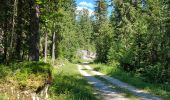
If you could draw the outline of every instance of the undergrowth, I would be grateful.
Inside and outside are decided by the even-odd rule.
[[[146,78],[143,76],[139,74],[136,74],[132,72],[126,72],[115,66],[110,66],[103,64],[91,64],[91,65],[94,69],[94,70],[102,72],[110,76],[118,79],[124,82],[126,82],[136,87],[144,90],[148,92],[152,93],[161,97],[167,100],[169,100],[170,96],[170,83],[163,84],[153,83],[146,81]]]
[[[41,62],[21,62],[19,63],[12,63],[8,65],[0,65],[0,94],[6,94],[10,96],[11,97],[16,94],[11,94],[11,91],[15,91],[13,92],[20,91],[28,91],[35,92],[38,88],[39,87],[43,85],[45,81],[48,76],[49,71],[50,72],[52,73],[53,67],[49,64]]]
[[[7,98],[13,99],[17,99],[17,94],[14,94],[16,93],[25,91],[34,92],[40,87],[43,85],[48,76],[49,72],[51,72],[53,76],[53,81],[49,89],[49,94],[50,100],[96,100],[96,98],[93,93],[94,92],[93,88],[89,85],[85,79],[81,76],[77,70],[77,66],[74,64],[69,63],[69,61],[60,59],[60,60],[55,61],[54,67],[53,67],[49,64],[43,62],[28,62],[12,63],[8,65],[5,65],[1,64],[0,67],[0,100],[2,99],[3,100]],[[13,89],[14,93],[13,94],[11,92]],[[49,63],[52,61],[48,60]]]

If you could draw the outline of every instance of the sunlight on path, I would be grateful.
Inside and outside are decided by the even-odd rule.
[[[144,91],[138,89],[134,87],[129,85],[126,83],[120,81],[114,78],[108,76],[102,73],[95,71],[88,65],[87,66],[87,62],[84,66],[85,68],[91,71],[91,74],[92,72],[94,76],[95,75],[99,76],[104,79],[108,81],[110,83],[119,87],[127,90],[137,96],[144,100],[163,100],[161,98],[154,96]]]
[[[96,78],[84,71],[83,67],[81,65],[77,65],[78,67],[78,69],[81,74],[82,75],[88,80],[89,84],[92,84],[96,89],[97,90],[98,90],[100,94],[97,95],[102,95],[103,99],[101,100],[105,99],[103,100],[129,100],[129,99],[125,97],[118,92],[111,89],[111,87],[110,87],[106,84]]]

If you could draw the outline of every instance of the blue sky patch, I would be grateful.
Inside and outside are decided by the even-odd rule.
[[[89,14],[92,15],[94,14],[95,2],[95,0],[76,0],[77,8],[77,10],[82,10],[84,7],[84,9],[88,9],[89,10]],[[108,17],[111,13],[111,9],[112,10],[110,6],[108,9]]]

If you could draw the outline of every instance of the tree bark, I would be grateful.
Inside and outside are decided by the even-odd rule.
[[[54,65],[55,57],[55,45],[56,33],[54,31],[53,35],[52,46],[52,62]]]
[[[11,16],[7,15],[8,9],[8,4],[7,3],[9,2],[5,2],[5,0],[2,1],[4,2],[0,2],[3,4],[3,8],[5,13],[4,17],[5,16],[4,18],[3,25],[4,34],[3,35],[4,42],[3,43],[4,47],[4,51],[3,60],[6,64],[7,63],[8,55],[8,35],[9,23],[10,19],[9,21],[10,17]]]
[[[35,3],[35,0],[31,0],[29,1],[30,7],[30,39],[29,43],[30,41],[29,54],[29,60],[34,61],[39,61],[39,39],[40,41],[39,36],[39,5]]]
[[[16,56],[18,60],[21,60],[21,53],[22,39],[23,38],[22,35],[22,29],[23,29],[22,25],[23,21],[22,22],[23,14],[23,10],[22,12],[23,5],[22,7],[23,3],[23,0],[18,0],[18,10],[17,23],[17,27],[16,36],[17,34],[16,39],[16,46],[15,50]]]
[[[49,33],[45,32],[45,42],[44,55],[44,59],[45,63],[47,60],[47,56],[48,52],[47,54],[48,42],[48,34]]]
[[[14,0],[13,9],[12,22],[12,27],[10,37],[10,46],[8,50],[10,51],[8,51],[9,55],[9,59],[8,60],[12,59],[13,57],[14,49],[15,37],[15,33],[14,35],[15,31],[16,19],[15,21],[17,14],[17,6],[18,0]]]

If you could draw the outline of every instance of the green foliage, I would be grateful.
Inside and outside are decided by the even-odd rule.
[[[0,94],[0,100],[7,100],[7,97],[3,96],[5,95]]]
[[[4,79],[7,75],[11,73],[11,71],[7,66],[1,65],[0,66],[0,71],[1,75],[0,73],[0,79]]]
[[[108,63],[112,64],[112,63],[116,62],[123,70],[136,72],[136,74],[141,74],[145,76],[148,80],[155,79],[151,81],[162,83],[169,82],[169,75],[170,71],[168,65],[169,67],[169,52],[168,50],[170,45],[167,45],[169,42],[168,36],[166,35],[168,31],[164,31],[164,30],[169,29],[167,24],[167,23],[164,18],[168,18],[165,12],[167,12],[168,7],[169,7],[167,2],[161,2],[160,0],[154,1],[150,0],[152,1],[143,2],[145,1],[134,3],[136,2],[125,1],[113,0],[113,4],[115,9],[112,13],[110,20],[112,24],[113,33],[112,41],[108,41],[112,43],[111,44],[109,50],[107,54],[108,59]],[[167,25],[166,28],[164,27],[165,23]],[[143,6],[141,6],[141,3],[143,3]],[[164,10],[161,9],[163,8]]]
[[[92,36],[93,34],[93,30],[92,21],[93,21],[90,15],[89,16],[89,11],[86,9],[82,9],[84,10],[79,11],[79,13],[77,17],[77,26],[78,26],[76,30],[77,30],[78,34],[77,35],[77,39],[79,43],[79,48],[83,49],[84,50],[89,50],[93,48],[94,46],[94,41]]]
[[[44,24],[42,27],[42,31],[43,33],[48,32],[48,37],[52,38],[52,34],[55,32],[56,33],[55,46],[56,46],[55,53],[56,57],[62,57],[67,59],[71,61],[73,61],[76,57],[77,50],[79,47],[78,43],[79,43],[77,38],[76,26],[75,15],[74,13],[76,9],[75,1],[73,0],[60,0],[56,2],[51,1],[44,5],[44,13],[42,16],[43,19],[45,23]],[[51,45],[48,45],[48,47],[52,46],[52,42],[53,44],[52,40],[48,40],[48,43],[51,43]],[[42,36],[42,46],[44,43],[44,39]],[[51,54],[51,50],[47,50],[50,52]],[[42,47],[44,48],[43,45]]]
[[[148,67],[144,69],[145,71],[144,76],[149,79],[146,80],[155,80],[155,82],[164,83],[168,83],[170,80],[170,79],[166,77],[170,77],[170,73],[169,75],[170,70],[167,70],[161,66],[163,65],[159,63],[157,64],[148,66]]]
[[[107,10],[108,6],[106,1],[104,0],[97,0],[96,3],[96,8],[95,13],[96,13],[95,15],[96,19],[94,28],[95,36],[94,36],[96,40],[95,39],[96,49],[97,57],[96,61],[102,62],[105,63],[109,60],[108,59],[107,57],[111,42],[110,43],[112,36],[112,30],[111,25],[108,19],[107,18]]]
[[[63,61],[62,59],[62,63],[65,65],[61,67],[58,67],[57,73],[55,77],[54,81],[51,87],[50,86],[50,90],[51,94],[53,94],[52,98],[55,99],[66,100],[70,99],[68,100],[96,100],[96,99],[93,93],[94,90],[92,88],[83,77],[83,76],[80,75],[77,69],[77,66],[68,62],[69,61]]]
[[[37,91],[35,90],[40,86],[44,84],[44,80],[48,77],[49,73],[52,73],[53,67],[51,65],[41,62],[23,62],[21,63],[12,63],[8,66],[2,65],[0,65],[0,70],[1,68],[0,72],[2,73],[0,77],[1,77],[1,79],[0,86],[6,83],[7,84],[10,86],[14,85],[16,88],[17,89],[25,90],[29,89],[33,91]],[[10,87],[5,87],[8,88]]]

